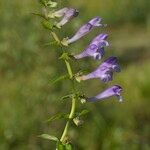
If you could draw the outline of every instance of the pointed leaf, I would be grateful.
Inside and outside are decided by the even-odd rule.
[[[48,45],[52,46],[60,44],[56,41],[54,41],[44,44],[46,46],[50,46]]]
[[[49,118],[46,122],[50,122],[60,119],[68,119],[69,117],[69,115],[68,114],[60,113],[61,114],[57,114]]]
[[[53,80],[51,84],[54,84],[64,79],[67,79],[68,77],[67,73],[66,75],[61,76]]]
[[[87,109],[83,110],[79,113],[78,114],[77,116],[79,117],[87,114],[88,112],[89,114],[89,110],[85,110]]]
[[[41,135],[37,137],[40,137],[44,139],[55,141],[59,141],[60,140],[56,137],[52,135],[44,134]]]
[[[32,14],[43,18],[45,19],[47,18],[43,15],[39,13],[30,13]]]

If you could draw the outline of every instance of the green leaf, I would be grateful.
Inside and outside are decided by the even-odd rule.
[[[85,110],[87,109],[83,110],[79,113],[76,115],[79,117],[86,115],[88,112],[89,114],[89,110]]]
[[[42,21],[42,24],[45,29],[52,30],[53,26],[53,24],[48,21]]]
[[[45,16],[39,13],[32,13],[30,14],[35,15],[43,18],[45,19],[47,18],[43,17]]]
[[[59,113],[61,114],[57,114],[49,118],[46,122],[50,122],[60,119],[68,119],[69,117],[69,115],[64,113]]]
[[[52,46],[53,45],[54,46],[60,44],[56,41],[54,41],[44,44],[44,46],[50,46],[48,45]]]
[[[41,135],[37,137],[40,137],[44,139],[55,141],[59,141],[60,140],[56,137],[52,135],[44,134]]]
[[[52,81],[51,80],[51,84],[54,84],[64,79],[67,79],[68,77],[67,73],[66,75],[61,76],[57,78]]]

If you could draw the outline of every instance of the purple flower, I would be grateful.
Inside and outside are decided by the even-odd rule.
[[[79,54],[74,56],[77,60],[78,59],[85,57],[93,57],[95,59],[101,59],[104,54],[104,48],[105,46],[109,46],[108,42],[106,40],[108,36],[108,34],[103,34],[105,33],[101,34],[100,34],[95,37],[90,44],[83,52]]]
[[[92,19],[87,23],[80,28],[72,38],[68,39],[67,43],[68,41],[68,44],[72,43],[76,41],[87,34],[95,27],[98,27],[103,25],[101,24],[100,23],[102,19],[100,17],[96,17]]]
[[[55,26],[60,27],[64,25],[70,20],[74,17],[78,16],[79,12],[79,11],[73,8],[69,8],[65,7],[65,8],[59,10],[52,13],[49,13],[48,16],[50,18],[56,18],[54,17],[58,18],[63,17],[63,19],[58,23],[57,24],[57,25]]]
[[[70,8],[64,7],[66,8],[63,8],[59,10],[54,12],[50,12],[48,15],[49,18],[58,18],[63,17],[68,10]]]
[[[79,13],[80,12],[76,9],[70,8],[65,12],[63,19],[57,24],[57,27],[61,27],[67,23],[68,21],[69,23],[69,19],[70,21],[73,17],[77,17]]]
[[[107,82],[111,81],[113,78],[113,72],[120,72],[120,66],[118,65],[118,61],[116,57],[111,57],[107,59],[96,69],[96,70],[91,73],[86,75],[80,76],[76,78],[78,81],[91,79],[94,78],[98,78],[104,82],[106,83]]]
[[[121,102],[122,100],[121,91],[122,93],[122,87],[119,86],[119,85],[115,85],[107,89],[101,93],[96,96],[88,98],[86,98],[86,101],[89,102],[93,102],[107,98],[112,96],[116,96],[119,101]]]

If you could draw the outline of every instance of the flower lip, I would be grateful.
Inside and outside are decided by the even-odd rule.
[[[114,56],[110,57],[104,61],[104,64],[103,62],[102,66],[106,66],[110,68],[112,68],[112,70],[114,70],[116,72],[120,72],[121,70],[120,66],[118,65],[118,61],[117,57],[112,57]]]
[[[105,63],[112,64],[116,64],[118,61],[117,57],[111,56],[113,57],[110,57],[104,61]]]
[[[77,17],[79,13],[79,11],[78,10],[73,8],[69,8],[65,13],[66,16],[68,14],[73,17]]]
[[[96,60],[100,60],[103,56],[105,52],[104,51],[104,47],[109,46],[109,44],[106,40],[108,36],[108,34],[104,33],[100,33],[102,34],[99,34],[92,40],[87,48],[81,53],[77,55],[75,55],[76,60],[77,59],[80,59],[84,57],[92,57]],[[90,25],[89,22],[88,24]]]
[[[104,33],[103,33],[99,35],[101,37],[98,37],[102,40],[106,40],[108,38],[108,34]]]
[[[95,42],[95,41],[99,42],[104,41],[108,38],[108,34],[104,33],[100,33],[102,34],[99,34],[93,39],[91,43]]]
[[[102,19],[103,18],[97,17],[96,17],[92,19],[88,22],[93,26],[100,26],[101,24],[100,23]]]
[[[120,95],[120,91],[121,93],[123,91],[122,87],[118,85],[114,85],[113,88],[114,93],[116,93],[116,95]]]

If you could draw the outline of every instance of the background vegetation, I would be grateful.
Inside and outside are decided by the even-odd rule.
[[[150,144],[148,140],[150,138],[150,111],[149,107],[150,103],[150,54],[149,50],[150,46],[150,14],[149,10],[150,2],[149,0],[87,0],[64,0],[60,5],[74,6],[80,10],[80,15],[70,23],[63,28],[61,36],[63,37],[73,35],[76,29],[87,20],[94,16],[100,16],[104,18],[104,22],[109,26],[105,29],[98,29],[77,43],[69,50],[75,53],[82,51],[92,38],[99,32],[106,32],[110,35],[109,40],[111,47],[106,50],[105,58],[111,55],[115,55],[119,57],[120,63],[122,67],[122,73],[115,75],[114,82],[107,85],[102,84],[96,80],[88,81],[84,82],[80,88],[88,95],[94,95],[103,89],[115,83],[121,84],[124,89],[123,95],[124,99],[124,103],[119,103],[113,98],[111,100],[100,102],[93,104],[87,104],[85,107],[91,111],[84,119],[85,123],[78,129],[73,125],[70,134],[73,140],[76,145],[75,149],[80,150],[124,150],[128,149],[133,150],[150,150]],[[40,19],[30,13],[40,11],[40,6],[37,1],[27,0],[22,1],[18,0],[1,0],[0,3],[0,150],[41,150],[54,149],[54,144],[37,137],[40,133],[48,133],[60,136],[60,131],[63,129],[65,121],[57,121],[51,124],[45,122],[49,117],[56,113],[63,112],[68,112],[68,104],[61,102],[59,98],[67,93],[69,89],[69,85],[66,81],[60,82],[52,86],[50,81],[61,74],[65,74],[65,70],[61,61],[57,59],[59,55],[58,50],[54,47],[44,45],[51,40],[49,33],[43,29],[40,23]],[[98,63],[87,58],[76,63],[75,69],[80,68],[86,70],[93,70]]]

